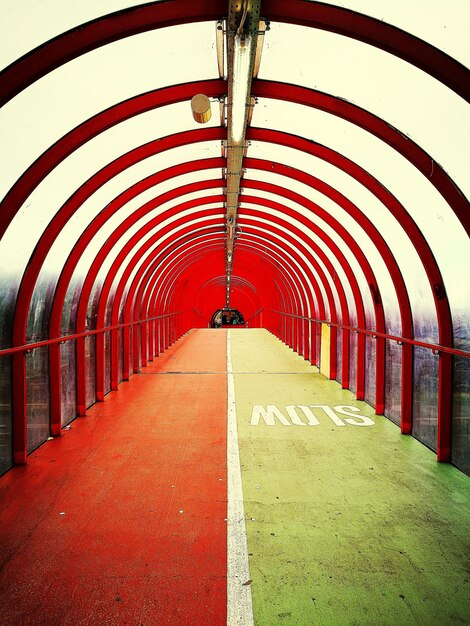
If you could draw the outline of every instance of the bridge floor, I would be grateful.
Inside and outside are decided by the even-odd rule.
[[[0,479],[0,624],[5,625],[93,625],[97,624],[249,626],[251,598],[255,625],[296,625],[459,624],[470,623],[468,581],[470,502],[468,478],[452,466],[435,463],[435,455],[411,437],[401,436],[397,427],[312,367],[266,331],[251,329],[193,330],[130,380],[71,424],[72,429],[33,452],[26,467],[16,467]],[[241,514],[229,502],[242,487]],[[241,469],[241,485],[236,485],[238,457]],[[229,547],[229,575],[227,571],[227,534]],[[235,436],[230,421],[236,419]]]

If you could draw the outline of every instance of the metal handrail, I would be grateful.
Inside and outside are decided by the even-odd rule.
[[[114,325],[73,334],[26,344],[0,350],[0,357],[9,355],[20,352],[28,352],[37,348],[43,347],[58,343],[63,344],[69,341],[99,334],[126,327],[132,327],[140,325],[144,323],[168,317],[182,314],[188,311],[177,311],[179,312],[169,313],[140,320],[126,323],[122,323]]]
[[[470,352],[449,347],[399,336],[383,333],[376,331],[364,329],[340,323],[297,315],[275,310],[269,309],[269,311],[277,314],[299,319],[310,322],[325,324],[345,330],[348,330],[357,333],[368,335],[374,338],[382,338],[396,341],[398,345],[409,344],[430,349],[437,355],[442,352],[466,358],[470,358]]]
[[[263,307],[262,307],[256,311],[251,317],[245,320],[245,323],[247,323],[259,314],[263,309]]]

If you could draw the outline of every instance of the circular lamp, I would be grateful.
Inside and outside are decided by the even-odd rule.
[[[211,117],[211,108],[209,99],[206,95],[202,94],[197,94],[192,98],[191,103],[191,107],[193,115],[194,120],[199,123],[205,123],[209,121]]]

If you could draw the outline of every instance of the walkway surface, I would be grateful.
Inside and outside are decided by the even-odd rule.
[[[241,329],[227,330],[192,330],[136,376],[89,410],[87,417],[77,419],[63,437],[48,442],[30,456],[28,466],[15,468],[0,479],[0,625],[134,625],[217,626],[227,623],[227,541],[246,524],[249,575],[229,584],[228,616],[240,615],[231,604],[251,591],[255,625],[441,625],[470,623],[469,571],[470,501],[468,478],[451,466],[436,463],[434,454],[412,438],[401,436],[396,426],[321,374],[266,331]],[[227,520],[227,412],[237,420],[244,509],[243,519]],[[229,626],[248,626],[251,617],[245,617],[229,618]],[[231,392],[231,373],[227,378],[227,362],[234,373],[235,399]],[[229,467],[232,432],[229,419]],[[236,550],[230,558],[243,558]]]

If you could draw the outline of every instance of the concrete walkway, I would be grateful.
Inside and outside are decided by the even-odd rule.
[[[137,375],[90,409],[86,417],[75,420],[64,436],[47,443],[31,455],[27,467],[16,467],[0,479],[0,624],[12,626],[196,625],[223,626],[226,622],[226,378],[225,333],[192,331]]]
[[[227,518],[227,410],[227,335],[229,331],[241,467],[249,569],[230,582],[229,616],[237,615],[237,605],[252,591],[254,622],[257,626],[363,625],[446,625],[470,623],[468,584],[470,521],[469,479],[453,467],[436,463],[434,454],[411,437],[400,436],[399,428],[326,378],[266,331],[247,329],[191,331],[132,379],[90,409],[86,417],[75,420],[64,436],[46,443],[29,457],[28,466],[15,468],[0,479],[0,626],[93,626],[97,625],[168,626],[224,626],[227,622],[227,533],[241,521]],[[250,623],[231,618],[228,626],[246,626]]]
[[[470,544],[470,480],[452,466],[437,463],[433,453],[411,437],[401,436],[398,428],[384,417],[376,416],[370,407],[322,375],[265,330],[232,331],[232,361],[234,370],[242,470],[255,621],[259,626],[288,625],[386,625],[390,626],[468,624],[470,620],[469,570]]]

